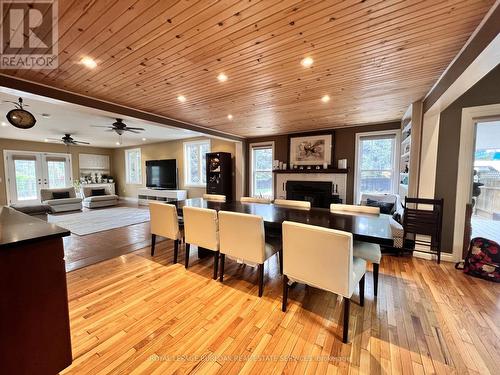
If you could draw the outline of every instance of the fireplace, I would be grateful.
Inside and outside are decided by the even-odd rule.
[[[307,201],[311,202],[311,207],[316,207],[329,208],[330,204],[333,203],[338,202],[338,195],[333,195],[332,186],[333,186],[332,182],[320,181],[286,181],[286,199]]]

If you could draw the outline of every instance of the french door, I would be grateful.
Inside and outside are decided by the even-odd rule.
[[[40,202],[40,189],[45,188],[62,188],[72,186],[71,169],[71,158],[69,154],[42,153],[17,151],[4,151],[5,162],[9,204],[23,203],[27,204]]]

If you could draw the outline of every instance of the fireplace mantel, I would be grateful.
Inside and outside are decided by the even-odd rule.
[[[347,173],[343,171],[339,173],[327,173],[323,170],[313,171],[314,170],[300,171],[295,170],[291,171],[281,171],[278,173],[273,173],[275,186],[275,198],[280,199],[286,199],[286,181],[324,181],[331,182],[338,186],[338,193],[343,202],[346,202]]]

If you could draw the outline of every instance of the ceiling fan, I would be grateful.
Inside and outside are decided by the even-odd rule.
[[[61,139],[49,138],[47,140],[55,142],[61,142],[68,146],[73,145],[87,145],[91,144],[89,142],[79,141],[73,139],[70,134],[65,134]]]
[[[115,131],[120,137],[123,133],[127,131],[133,133],[139,134],[140,132],[145,130],[146,129],[135,127],[129,127],[124,123],[122,119],[116,117],[116,121],[110,126],[105,126],[93,125],[93,127],[106,128],[110,131]]]

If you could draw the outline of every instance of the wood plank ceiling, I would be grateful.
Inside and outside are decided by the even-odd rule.
[[[495,0],[402,1],[360,0],[329,1],[313,0],[246,0],[242,1],[220,0],[59,0],[59,67],[55,70],[6,70],[2,73],[105,100],[229,133],[247,137],[398,120],[409,104],[425,95],[463,45]],[[79,61],[85,56],[91,56],[98,64],[95,69],[87,69]],[[315,60],[311,67],[305,68],[299,63],[308,55]],[[219,82],[217,76],[222,72],[228,76],[227,82]],[[325,104],[320,98],[328,94],[331,100]],[[188,99],[182,104],[177,98],[180,94]]]

